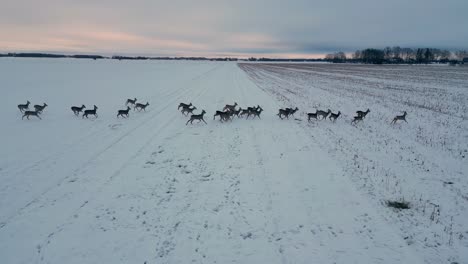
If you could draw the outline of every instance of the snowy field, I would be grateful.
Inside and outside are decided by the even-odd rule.
[[[0,263],[334,263],[468,263],[468,68],[441,66],[375,66],[312,64],[243,64],[214,62],[81,60],[63,59],[0,59],[2,128],[0,134]],[[225,123],[212,120],[214,112],[235,101],[242,107],[260,105],[264,110],[259,120],[238,119]],[[179,102],[192,102],[197,108],[196,113],[206,110],[206,124],[184,125],[187,120],[177,109]],[[21,114],[16,106],[28,100],[33,104],[48,103],[41,119],[21,120]],[[150,102],[146,112],[131,112],[128,119],[116,119],[117,109],[124,109],[125,99],[134,97],[141,103]],[[307,122],[306,112],[314,112],[316,108],[343,112],[335,124],[327,120]],[[98,106],[98,118],[83,119],[73,115],[70,105]],[[277,115],[278,108],[298,106],[299,110],[292,119],[280,120]],[[410,203],[411,209],[398,210],[387,207],[386,200],[404,200]],[[372,110],[364,121],[353,126],[350,122],[355,110]],[[389,124],[393,117],[406,110],[408,123]]]

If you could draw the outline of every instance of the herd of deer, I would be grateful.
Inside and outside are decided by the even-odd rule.
[[[222,110],[216,111],[213,117],[214,121],[218,115],[221,122],[231,121],[235,117],[241,118],[245,116],[247,120],[251,116],[253,118],[258,117],[259,119],[263,109],[259,105],[243,109],[240,107],[236,109],[238,105],[236,102],[232,105],[227,104]],[[203,117],[206,112],[205,110],[202,110],[201,114],[193,114],[193,110],[198,109],[190,103],[191,104],[180,103],[178,107],[182,114],[186,115],[191,114],[190,119],[186,122],[186,126],[189,123],[193,124],[193,121],[197,120],[206,124],[206,122]]]
[[[27,118],[28,120],[30,116],[34,116],[41,119],[40,115],[43,111],[48,105],[45,103],[42,105],[34,105],[34,111],[29,111],[29,107],[30,103],[28,100],[26,104],[18,104],[18,108],[22,114],[23,113],[22,119]],[[149,103],[144,104],[138,103],[136,98],[132,99],[127,99],[126,103],[127,109],[118,110],[117,117],[124,117],[128,118],[130,109],[129,105],[133,106],[134,111],[136,110],[140,111],[142,110],[146,111],[146,107],[148,107]],[[98,106],[94,105],[93,109],[83,110],[87,107],[83,104],[81,107],[77,106],[72,106],[71,109],[76,116],[79,116],[80,113],[83,112],[82,118],[88,118],[89,115],[92,115],[97,118],[98,116],[97,112]]]
[[[263,110],[259,105],[244,109],[240,107],[236,109],[238,105],[236,101],[233,105],[226,104],[224,108],[215,112],[213,119],[214,120],[218,115],[221,122],[231,121],[235,117],[240,118],[246,116],[246,120],[251,116],[260,118],[260,115]],[[193,114],[193,111],[197,109],[192,103],[186,104],[181,102],[178,107],[182,114],[186,116],[191,113],[190,119],[186,123],[186,125],[196,120],[200,122],[203,121],[206,125],[206,122],[203,117],[206,111],[202,110],[201,114]],[[334,122],[341,116],[341,112],[334,113],[329,109],[326,111],[318,110],[314,113],[307,113],[308,121],[312,119],[321,120],[328,119]],[[293,115],[299,110],[296,106],[294,109],[292,108],[279,109],[277,116],[281,119],[288,118]],[[351,122],[353,124],[363,120],[371,110],[367,109],[366,111],[357,111],[355,116]],[[395,124],[399,120],[406,121],[406,110],[403,115],[398,115],[392,120],[391,124]]]
[[[246,119],[252,116],[252,118],[258,117],[260,120],[260,116],[264,109],[258,105],[256,106],[248,107],[244,109],[240,107],[236,109],[238,105],[236,101],[233,105],[226,104],[222,110],[216,111],[213,117],[214,121],[218,115],[220,121],[223,122],[232,121],[235,116],[239,118],[246,117]],[[192,103],[187,104],[183,103],[179,103],[178,109],[183,115],[187,116],[191,114],[190,119],[186,122],[186,126],[196,120],[206,123],[203,116],[207,113],[204,109],[200,114],[193,114],[193,111],[197,109]],[[127,107],[126,109],[118,110],[117,117],[128,118],[131,109],[129,105],[132,105],[134,110],[145,111],[149,105],[148,101],[146,104],[137,103],[137,98],[127,100],[125,104]],[[27,117],[34,116],[41,119],[40,115],[47,106],[46,102],[42,105],[34,105],[34,111],[29,111],[30,102],[28,100],[26,104],[19,104],[18,108],[23,115],[22,118]],[[329,108],[328,111],[318,110],[314,113],[307,113],[308,121],[311,121],[311,119],[320,120],[328,119],[334,122],[340,117],[341,112],[333,113]],[[76,116],[83,112],[82,118],[88,118],[89,114],[98,117],[97,112],[98,107],[94,104],[94,108],[85,110],[85,104],[80,107],[76,106],[72,106],[71,109]],[[279,109],[277,116],[281,119],[288,118],[293,115],[299,110],[297,107],[291,108]],[[351,125],[361,121],[369,114],[370,110],[368,109],[365,111],[357,111],[355,116],[351,122]],[[406,119],[407,112],[406,111],[401,115],[395,116],[391,122],[391,124],[395,124],[399,120],[407,122]]]

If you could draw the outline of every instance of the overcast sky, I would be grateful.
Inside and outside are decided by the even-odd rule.
[[[194,56],[229,56],[312,57],[335,51],[347,52],[370,47],[380,48],[397,45],[404,47],[432,47],[452,49],[468,49],[468,0],[318,0],[168,0],[0,0],[0,52],[25,51],[143,55]]]

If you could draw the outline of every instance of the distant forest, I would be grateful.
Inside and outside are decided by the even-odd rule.
[[[337,63],[356,63],[379,64],[417,64],[440,63],[459,64],[468,63],[468,52],[464,50],[454,52],[447,50],[432,48],[401,48],[397,46],[395,47],[387,47],[383,49],[376,49],[372,48],[354,51],[350,56],[343,52],[339,52],[328,54],[322,59],[307,59],[263,58],[257,58],[253,57],[246,59],[242,59],[226,57],[222,58],[190,57],[157,57],[135,56],[113,56],[109,57],[98,55],[70,55],[42,53],[12,53],[0,54],[0,57],[44,58],[64,58],[91,59],[95,60],[102,59],[127,60],[183,60],[206,61],[249,61],[272,62],[308,62],[321,61]]]
[[[348,58],[344,52],[338,52],[326,55],[325,60],[328,61],[338,63],[350,62],[376,64],[417,64],[440,63],[460,64],[464,63],[468,63],[468,52],[464,50],[450,52],[452,51],[433,48],[402,48],[397,46],[395,47],[387,47],[383,49],[371,49],[357,50]]]

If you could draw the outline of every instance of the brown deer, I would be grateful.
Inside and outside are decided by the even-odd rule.
[[[329,117],[329,120],[333,121],[334,123],[338,117],[339,119],[339,117],[341,114],[341,113],[339,110],[337,114],[331,113]]]
[[[240,108],[237,110],[235,110],[231,112],[232,116],[236,116],[239,117],[239,115],[242,111],[244,109]]]
[[[289,118],[289,110],[283,109],[279,109],[279,111],[277,115],[277,117],[278,115],[280,119],[283,119],[284,117]]]
[[[317,117],[322,117],[321,120],[326,119],[327,117],[331,112],[331,111],[329,108],[328,111],[317,110],[316,113],[317,113]]]
[[[181,113],[185,115],[186,117],[188,114],[192,114],[195,109],[197,109],[194,105],[191,109],[190,106],[186,106],[188,107],[183,107],[181,111]]]
[[[127,100],[125,105],[132,104],[130,105],[135,105],[137,100],[137,98],[133,98],[135,99],[127,99]]]
[[[242,117],[243,116],[248,115],[250,111],[249,109],[242,109],[239,114],[238,116]]]
[[[86,118],[88,118],[88,115],[93,115],[97,118],[98,117],[97,112],[98,107],[95,105],[94,104],[94,109],[92,110],[85,110],[83,115],[82,117],[83,119],[86,115]]]
[[[39,116],[39,112],[37,111],[25,111],[23,117],[22,115],[22,119],[24,119],[24,117],[28,117],[27,118],[29,121],[29,116],[35,116],[40,119],[42,118]]]
[[[257,117],[261,120],[260,115],[261,114],[263,110],[259,105],[256,109],[256,110],[249,111],[249,112],[246,119],[248,119],[252,114],[253,118]]]
[[[317,120],[318,119],[317,116],[318,118],[317,111],[314,113],[307,113],[308,117],[308,119],[309,123],[312,118]]]
[[[35,110],[40,113],[42,113],[42,112],[48,105],[45,103],[42,104],[44,105],[34,105]]]
[[[120,115],[123,118],[125,114],[126,118],[130,117],[129,116],[129,112],[131,108],[128,105],[126,110],[118,110],[117,119]]]
[[[398,115],[392,120],[391,124],[395,124],[398,120],[402,120],[406,122],[407,124],[408,122],[406,121],[406,117],[407,113],[408,112],[404,111],[403,115]]]
[[[358,116],[365,118],[370,111],[370,109],[365,110],[367,111],[359,111],[355,112],[357,113],[357,117]]]
[[[235,105],[228,105],[227,103],[223,109],[223,111],[227,111],[226,110],[230,111],[234,111],[237,105],[238,105],[236,101],[234,104]]]
[[[142,110],[146,111],[146,107],[149,106],[149,102],[145,103],[147,104],[136,103],[134,109],[134,110],[138,110],[140,112]]]
[[[81,111],[82,112],[85,107],[86,109],[85,105],[80,106],[82,107],[72,106],[71,109],[74,113],[77,117]]]
[[[352,124],[356,124],[358,122],[364,121],[363,120],[364,117],[362,116],[357,115],[359,116],[355,116],[351,123]]]
[[[294,116],[295,115],[293,114],[299,110],[297,106],[296,108],[292,109],[293,108],[286,108],[284,109],[289,111],[289,115],[290,115]]]
[[[215,120],[215,117],[218,116],[220,117],[220,121],[226,120],[224,121],[231,119],[232,121],[231,116],[231,112],[229,111],[216,111],[213,117],[213,120]]]
[[[187,108],[193,105],[192,104],[191,101],[189,104],[181,103],[179,104],[178,109],[179,110],[181,108]]]
[[[192,114],[190,118],[186,123],[186,125],[190,122],[192,124],[194,120],[199,120],[199,122],[203,121],[206,125],[207,124],[203,117],[206,112],[205,110],[202,110],[201,114],[196,115]]]
[[[26,110],[29,109],[30,102],[28,100],[26,104],[20,104],[17,106],[21,113],[22,113]]]

